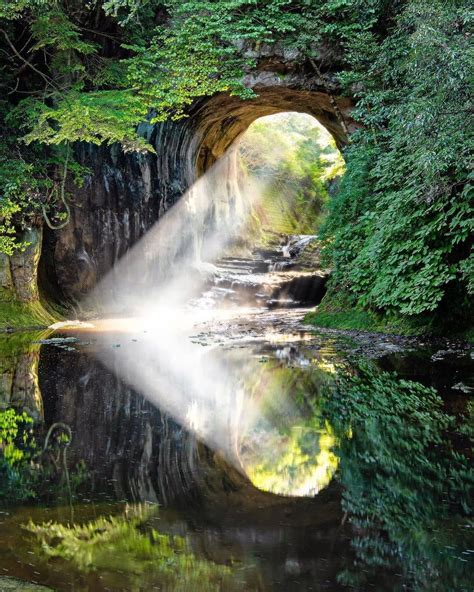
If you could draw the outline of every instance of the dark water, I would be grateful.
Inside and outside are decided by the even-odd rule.
[[[193,590],[216,591],[396,590],[461,591],[473,590],[472,437],[473,350],[460,344],[426,343],[387,337],[341,335],[332,331],[310,336],[301,324],[301,311],[241,312],[230,318],[207,320],[174,342],[151,325],[110,325],[97,332],[87,330],[4,337],[1,342],[0,481],[0,574],[60,590],[89,591]],[[15,580],[0,578],[0,590],[17,589]]]

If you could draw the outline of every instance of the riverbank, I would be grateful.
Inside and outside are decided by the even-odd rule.
[[[315,327],[351,331],[362,331],[374,333],[421,337],[426,336],[456,338],[474,344],[474,326],[468,323],[464,329],[442,326],[426,318],[409,318],[398,316],[381,315],[352,306],[342,299],[328,293],[317,308],[304,316],[304,322]]]

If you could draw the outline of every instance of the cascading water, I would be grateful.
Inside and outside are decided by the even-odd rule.
[[[282,252],[283,256],[287,258],[291,258],[299,256],[310,243],[318,238],[317,235],[291,235],[288,237],[288,241],[282,248]]]
[[[316,235],[291,235],[279,237],[279,243],[273,247],[257,248],[249,252],[246,257],[223,257],[216,262],[213,275],[200,297],[192,301],[195,307],[216,308],[234,306],[250,306],[272,308],[289,308],[301,306],[313,306],[319,303],[325,292],[325,272],[318,270],[309,270],[302,267],[301,256],[308,245],[317,240]]]

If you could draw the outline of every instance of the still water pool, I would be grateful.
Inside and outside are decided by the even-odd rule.
[[[473,349],[461,344],[331,332],[309,333],[301,322],[304,310],[263,311],[241,310],[171,334],[151,320],[105,322],[75,330],[9,335],[0,339],[0,590],[42,590],[33,585],[64,591],[259,591],[380,590],[467,591],[473,589],[474,523],[472,515],[473,473],[472,461]]]

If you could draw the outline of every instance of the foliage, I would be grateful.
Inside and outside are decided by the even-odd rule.
[[[0,497],[2,501],[13,499],[20,501],[31,498],[34,494],[34,481],[32,472],[30,468],[30,462],[35,446],[32,430],[33,419],[25,412],[18,412],[11,408],[0,411]]]
[[[24,117],[27,122],[35,118],[35,126],[23,137],[26,144],[36,141],[53,145],[77,141],[83,141],[96,144],[120,142],[125,150],[146,151],[154,151],[150,144],[146,144],[144,139],[135,135],[133,130],[143,119],[144,107],[142,101],[127,90],[101,91],[85,93],[71,91],[58,98],[53,108],[44,105],[40,107],[35,103],[23,102],[15,114],[17,118]]]
[[[25,427],[30,426],[33,421],[25,412],[18,413],[13,409],[8,409],[0,413],[0,444],[2,448],[2,452],[4,459],[12,465],[15,465],[24,459],[25,455],[24,451],[19,448],[17,444],[17,440],[23,444],[26,444],[28,440],[28,434],[25,430]]]
[[[315,310],[306,314],[304,321],[317,327],[357,331],[367,331],[377,333],[385,333],[401,335],[426,335],[435,332],[440,328],[432,325],[427,318],[404,317],[396,314],[385,314],[363,309],[346,291],[337,291],[333,289],[328,292]],[[463,332],[455,331],[446,329],[446,334],[464,336]]]
[[[293,366],[289,367],[279,361],[270,359],[256,371],[252,372],[246,385],[259,405],[258,420],[249,423],[239,436],[239,460],[247,476],[255,487],[281,495],[296,496],[314,496],[329,484],[338,466],[338,458],[334,455],[335,439],[331,426],[321,415],[316,405],[310,407],[306,401],[307,393],[318,393],[330,379],[330,373],[335,367],[314,359],[311,371]]]
[[[313,418],[313,422],[307,422],[307,425],[298,425],[293,427],[288,434],[273,433],[269,432],[262,434],[259,430],[259,426],[255,426],[255,432],[253,436],[255,449],[251,453],[247,449],[245,455],[241,457],[246,474],[254,486],[261,490],[283,495],[300,496],[308,496],[315,495],[330,483],[338,464],[338,459],[332,451],[335,441],[329,424],[323,427]],[[245,442],[246,448],[251,441],[252,435],[247,435]]]
[[[199,97],[227,90],[247,99],[254,94],[242,84],[243,70],[255,65],[255,56],[251,56],[252,45],[276,42],[279,37],[295,34],[306,18],[293,0],[269,0],[256,4],[247,0],[193,1],[183,3],[175,0],[155,1],[111,0],[77,6],[61,1],[17,0],[2,8],[0,15],[0,41],[2,45],[2,65],[6,73],[3,85],[8,100],[3,117],[5,154],[11,154],[11,144],[15,146],[20,166],[32,167],[18,190],[4,198],[2,240],[1,247],[6,254],[23,246],[17,232],[33,220],[42,208],[55,207],[49,186],[51,179],[60,176],[44,170],[51,151],[44,146],[58,146],[63,164],[66,144],[80,140],[95,143],[120,142],[126,150],[154,150],[137,133],[137,125],[151,116],[156,120],[184,116],[186,107]],[[39,159],[34,158],[24,144],[42,145]],[[0,175],[0,185],[11,183],[7,176]],[[64,171],[63,177],[67,176],[67,166],[57,163]],[[38,186],[45,179],[47,187]],[[22,29],[15,27],[21,19]]]
[[[22,203],[21,196],[25,194],[21,191],[20,185],[21,180],[25,178],[23,169],[29,168],[27,166],[23,167],[21,163],[13,163],[13,175],[11,175],[12,169],[7,170],[0,164],[0,173],[5,183],[6,191],[0,202],[0,252],[11,256],[15,250],[22,250],[28,245],[24,242],[17,242],[15,239],[16,230],[12,222],[14,215],[22,211],[21,206]]]
[[[0,180],[1,184],[0,203],[0,252],[10,256],[17,249],[24,250],[28,244],[17,237],[18,228],[23,226],[22,222],[30,219],[35,209],[34,200],[29,197],[37,189],[34,182],[30,181],[35,167],[31,162],[27,162],[20,156],[12,158],[12,143],[8,140],[0,141]]]
[[[253,65],[256,60],[243,56],[241,42],[274,42],[277,36],[293,32],[301,21],[301,14],[285,8],[292,6],[291,0],[267,0],[257,6],[247,0],[222,0],[216,3],[201,0],[182,3],[174,0],[162,3],[151,2],[146,10],[137,2],[108,1],[98,7],[118,20],[114,25],[118,46],[112,59],[105,55],[99,43],[85,38],[83,22],[87,22],[94,7],[85,5],[80,13],[69,11],[67,5],[56,1],[45,10],[43,5],[32,2],[19,3],[13,12],[4,11],[3,18],[13,18],[23,8],[27,9],[33,43],[27,50],[31,55],[47,49],[49,58],[46,71],[28,63],[40,77],[43,89],[41,97],[32,96],[20,102],[20,112],[23,117],[23,126],[30,129],[25,140],[54,144],[78,140],[102,142],[120,142],[132,148],[151,149],[136,134],[136,125],[145,118],[149,109],[153,110],[156,120],[182,116],[185,108],[197,98],[221,91],[229,91],[249,98],[254,94],[242,84],[243,67]],[[162,9],[168,16],[163,24],[153,26],[155,13]],[[121,46],[129,51],[122,63],[124,68],[116,68]],[[104,69],[115,72],[115,77],[104,76]],[[15,57],[25,63],[25,59],[15,49]],[[143,34],[145,27],[152,33]]]
[[[144,142],[136,136],[134,127],[145,117],[146,110],[129,91],[121,88],[97,90],[100,86],[118,82],[120,68],[99,54],[100,47],[96,42],[84,37],[83,23],[73,22],[82,19],[77,13],[69,14],[61,2],[43,2],[39,0],[14,2],[0,12],[0,40],[2,48],[2,68],[6,74],[2,82],[5,99],[0,106],[0,188],[0,252],[10,255],[16,249],[25,247],[21,232],[26,228],[38,223],[38,216],[53,214],[52,226],[67,220],[67,215],[57,208],[68,196],[65,182],[81,184],[86,171],[74,162],[69,144],[77,139],[96,143],[120,141],[127,149],[143,149]],[[21,16],[23,27],[20,31],[14,23]],[[85,4],[86,20],[92,7]]]
[[[472,519],[472,496],[474,489],[474,474],[470,460],[474,435],[467,419],[462,423],[444,411],[443,402],[435,390],[414,382],[398,379],[393,375],[380,372],[366,364],[340,374],[325,398],[323,412],[334,427],[339,444],[336,452],[340,458],[340,478],[344,488],[343,505],[349,516],[354,534],[353,544],[358,564],[357,575],[349,571],[340,575],[341,581],[359,590],[365,590],[370,582],[377,581],[378,570],[385,569],[401,574],[412,590],[460,590],[469,588],[468,566],[463,560],[463,551],[468,548],[469,524]]]
[[[45,558],[60,558],[71,563],[78,570],[85,573],[100,571],[103,577],[117,571],[121,574],[120,585],[135,590],[138,583],[141,588],[159,583],[167,589],[172,585],[175,591],[193,589],[210,591],[222,589],[222,586],[231,582],[234,573],[230,567],[213,563],[204,559],[200,559],[193,554],[186,539],[177,535],[167,535],[159,532],[148,523],[150,519],[156,511],[153,506],[136,505],[128,507],[123,515],[99,518],[81,525],[66,525],[51,522],[40,524],[29,523],[26,528],[34,534],[39,544],[38,553]]]
[[[372,29],[346,39],[350,68],[342,77],[349,91],[355,89],[358,100],[355,116],[366,127],[354,137],[353,144],[345,155],[348,167],[340,192],[332,204],[325,235],[332,240],[329,249],[335,268],[333,286],[349,291],[364,307],[413,315],[438,309],[456,295],[456,306],[465,306],[468,295],[472,295],[472,238],[474,234],[474,212],[469,174],[470,147],[472,140],[465,128],[470,107],[468,27],[472,17],[463,2],[428,2],[424,0],[413,0],[403,4],[388,35],[382,38]]]
[[[77,186],[81,186],[86,169],[66,156],[70,151],[69,147],[57,146],[45,154],[39,146],[23,147],[18,142],[18,131],[22,126],[18,123],[19,113],[15,108],[8,113],[6,108],[2,109],[0,105],[0,252],[10,256],[17,250],[24,250],[29,244],[24,238],[25,231],[36,223],[42,211],[50,214],[55,223],[64,219],[64,213],[59,205],[69,194],[64,185],[67,176]],[[27,100],[21,109],[26,108]],[[20,119],[25,119],[25,113]],[[65,165],[67,158],[69,162]]]
[[[130,60],[129,79],[133,87],[139,89],[139,94],[145,97],[156,112],[155,120],[183,116],[185,107],[193,103],[197,97],[208,96],[218,92],[228,92],[247,98],[254,96],[254,92],[244,86],[242,80],[243,70],[255,64],[255,59],[242,50],[251,43],[269,43],[286,34],[291,34],[301,22],[301,14],[289,10],[294,3],[290,0],[265,0],[256,4],[247,0],[221,0],[217,2],[206,0],[193,0],[185,2],[178,0],[168,0],[166,5],[170,18],[165,24],[156,28],[153,37],[148,44],[127,46],[137,54]]]
[[[70,442],[70,435],[62,430],[63,424],[53,424],[50,436],[45,444],[39,443],[33,420],[25,411],[18,411],[11,407],[0,411],[0,503],[17,503],[25,501],[59,499],[67,492],[70,502],[89,475],[83,461],[77,462],[71,471],[67,466],[66,449]]]
[[[344,164],[332,137],[311,117],[296,113],[283,113],[277,115],[261,118],[254,122],[240,139],[238,146],[240,159],[245,171],[263,186],[262,199],[255,207],[258,218],[272,230],[291,233],[314,233],[320,222],[323,208],[328,198],[328,184],[343,172]]]
[[[5,2],[0,5],[0,18],[7,19],[15,19],[19,18],[26,9],[35,8],[42,8],[48,5],[48,0],[10,0],[7,2]]]
[[[261,49],[273,44],[297,49],[302,67],[324,72],[327,66],[325,47],[331,47],[331,61],[340,67],[339,80],[347,94],[357,100],[353,116],[363,127],[352,137],[345,155],[348,167],[340,193],[332,202],[325,231],[328,242],[327,254],[334,269],[333,288],[347,292],[357,304],[371,310],[413,316],[437,313],[440,318],[461,308],[472,315],[474,214],[469,163],[472,138],[469,116],[472,110],[470,33],[472,14],[465,0],[403,0],[395,3],[384,0],[264,0],[257,3],[246,0],[108,0],[96,3],[76,3],[17,0],[1,5],[0,36],[5,101],[0,152],[14,158],[11,170],[0,170],[0,184],[10,188],[1,203],[2,251],[10,254],[22,237],[16,232],[32,221],[43,207],[55,209],[64,164],[67,143],[83,140],[95,143],[119,142],[128,150],[151,150],[136,133],[137,123],[183,117],[198,98],[225,91],[249,100],[255,93],[244,85],[244,74],[257,65]]]

